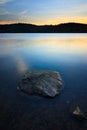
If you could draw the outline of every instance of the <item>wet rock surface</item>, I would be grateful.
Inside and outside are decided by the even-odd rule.
[[[17,89],[22,91],[30,95],[38,95],[48,97],[54,97],[59,94],[62,88],[63,84],[61,77],[59,73],[55,71],[30,71],[26,73],[19,83],[18,87],[17,88]]]
[[[77,106],[73,112],[73,116],[78,119],[80,120],[85,119],[86,119],[86,118],[83,112],[81,111],[79,106]]]

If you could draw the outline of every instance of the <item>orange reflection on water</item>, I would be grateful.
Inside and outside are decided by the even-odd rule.
[[[0,44],[1,42],[0,46],[2,46],[2,50],[4,50],[0,52],[0,56],[2,52],[7,53],[8,53],[19,48],[19,49],[23,48],[24,49],[33,48],[31,49],[36,48],[38,52],[39,50],[40,52],[40,48],[43,52],[43,50],[46,51],[54,52],[56,51],[62,53],[87,53],[87,38],[86,34],[84,35],[85,34],[78,35],[80,34],[77,34],[73,36],[71,33],[71,35],[67,35],[67,37],[65,33],[65,35],[60,34],[62,35],[49,34],[51,35],[44,35],[46,36],[40,35],[41,36],[37,35],[36,37],[32,38],[33,37],[22,39],[6,39],[8,38],[4,39],[0,39]]]
[[[44,38],[35,39],[35,41],[34,41],[37,46],[43,46],[43,50],[45,48],[47,50],[52,52],[57,51],[63,53],[81,53],[79,52],[83,53],[87,53],[87,38],[86,37],[76,38],[78,37],[74,38],[63,38],[59,37],[61,38],[57,37],[59,38],[55,37],[57,38],[50,37],[48,38],[46,38],[42,39]]]

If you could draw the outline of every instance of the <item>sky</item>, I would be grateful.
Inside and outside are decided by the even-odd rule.
[[[70,22],[85,23],[87,24],[87,0],[0,0],[0,24],[18,23],[29,23],[39,25],[44,25],[49,24],[47,25],[53,24],[53,25],[57,24]]]

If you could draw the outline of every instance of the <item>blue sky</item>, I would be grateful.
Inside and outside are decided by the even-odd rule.
[[[45,24],[56,24],[68,22],[74,22],[87,23],[87,0],[0,0],[0,22],[1,24],[8,23],[14,23],[18,22],[38,24],[38,25]]]

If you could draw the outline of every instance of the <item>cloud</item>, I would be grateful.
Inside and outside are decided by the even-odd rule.
[[[0,4],[4,4],[9,2],[13,0],[0,0]]]
[[[7,10],[3,8],[0,8],[0,17],[3,15],[7,15],[11,13]]]
[[[40,24],[40,25],[43,24],[55,24],[67,22],[78,22],[87,23],[86,20],[87,22],[87,5],[83,5],[85,4],[73,7],[72,5],[71,10],[69,7],[69,10],[54,10],[53,12],[51,11],[46,12],[47,10],[43,12],[38,10],[34,11],[31,12],[31,9],[25,8],[26,9],[22,8],[18,10],[13,10],[9,8],[5,9],[7,8],[3,7],[5,8],[1,7],[0,10],[0,24],[13,23],[17,23],[15,22],[19,23],[22,22],[20,23],[25,23]],[[7,1],[14,1],[12,0],[1,0],[0,2],[2,1],[6,2]]]
[[[4,9],[1,9],[0,12],[0,22],[2,25],[4,21],[4,24],[6,20],[8,24],[10,21],[11,23],[20,22],[25,22],[25,23],[29,21],[30,18],[28,10],[23,10],[19,12],[18,13],[9,11]]]
[[[28,10],[24,10],[19,13],[21,15],[26,15],[28,12]]]

